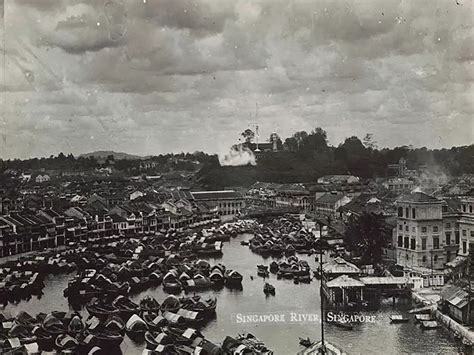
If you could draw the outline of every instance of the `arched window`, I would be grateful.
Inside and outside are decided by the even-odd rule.
[[[402,207],[398,207],[398,217],[403,217],[403,208]]]

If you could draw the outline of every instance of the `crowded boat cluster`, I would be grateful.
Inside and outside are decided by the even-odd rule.
[[[253,231],[254,235],[248,242],[250,249],[254,252],[264,257],[273,256],[277,257],[294,255],[296,252],[302,254],[310,254],[314,253],[314,245],[315,239],[313,234],[303,226],[301,222],[296,220],[291,220],[283,217],[274,219],[270,224],[261,224],[255,227]]]

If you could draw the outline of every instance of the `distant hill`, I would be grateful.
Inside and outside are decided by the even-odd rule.
[[[122,152],[106,151],[94,151],[96,152],[86,153],[79,156],[87,158],[92,156],[99,159],[106,159],[109,155],[113,155],[115,160],[127,159],[128,160],[146,159],[150,157],[148,156],[143,156],[133,155],[126,153]]]

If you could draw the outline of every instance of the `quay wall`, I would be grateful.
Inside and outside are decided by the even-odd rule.
[[[424,298],[420,295],[415,292],[411,292],[412,298],[415,302],[421,303],[425,306],[431,306],[432,308],[431,314],[434,318],[442,323],[447,329],[453,333],[457,332],[465,339],[474,344],[474,331],[469,330],[468,328],[458,322],[447,315],[444,314],[437,309],[437,304],[429,301]]]

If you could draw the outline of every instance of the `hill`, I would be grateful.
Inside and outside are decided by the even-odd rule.
[[[92,156],[98,159],[106,159],[108,156],[113,155],[115,160],[119,160],[124,159],[129,160],[133,160],[146,159],[150,157],[148,156],[139,156],[126,153],[122,152],[106,151],[96,151],[94,152],[87,153],[85,154],[81,154],[80,157],[88,158]]]

